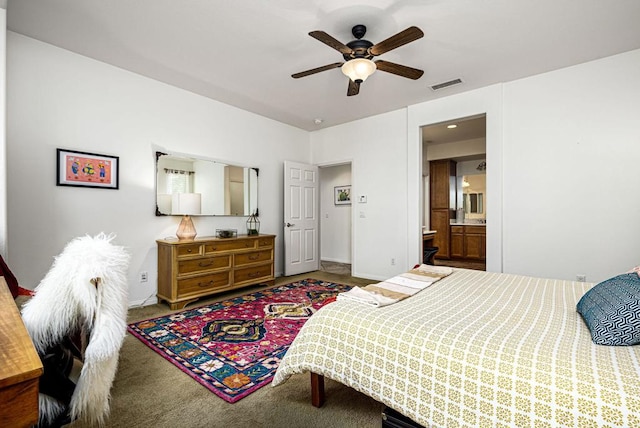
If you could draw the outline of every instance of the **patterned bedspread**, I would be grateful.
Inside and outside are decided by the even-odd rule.
[[[640,426],[640,347],[607,347],[593,344],[588,329],[575,309],[577,301],[593,284],[457,269],[453,274],[408,299],[380,309],[354,302],[338,301],[327,305],[307,321],[283,359],[273,381],[275,387],[293,374],[312,371],[351,387],[427,426],[521,426],[525,427],[578,426]]]

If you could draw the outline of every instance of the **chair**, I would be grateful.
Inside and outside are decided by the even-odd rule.
[[[51,268],[35,290],[35,295],[22,307],[22,318],[43,363],[44,372],[40,380],[39,406],[40,410],[39,426],[57,427],[78,419],[91,424],[103,424],[109,412],[110,391],[116,371],[119,353],[126,331],[126,320],[128,305],[127,290],[127,273],[130,257],[124,248],[111,243],[115,236],[101,233],[93,237],[87,236],[76,238],[67,244],[61,254],[56,257]]]
[[[439,251],[439,247],[425,247],[423,250],[423,263],[426,264],[430,265],[434,265],[434,258],[438,251]]]

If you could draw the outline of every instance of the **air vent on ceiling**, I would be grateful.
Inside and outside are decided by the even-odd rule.
[[[434,91],[438,90],[455,85],[463,83],[462,82],[462,80],[458,78],[459,79],[456,79],[445,82],[430,86],[430,88]]]

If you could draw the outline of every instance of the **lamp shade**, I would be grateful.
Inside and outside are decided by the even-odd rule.
[[[171,213],[175,215],[197,215],[201,213],[201,193],[177,193],[172,195],[172,202]]]
[[[374,62],[368,59],[364,58],[355,58],[344,63],[341,68],[342,72],[347,76],[354,82],[364,82],[369,76],[375,72],[376,66]]]

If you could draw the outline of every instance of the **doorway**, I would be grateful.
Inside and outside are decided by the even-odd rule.
[[[351,275],[352,269],[352,187],[352,173],[351,163],[341,163],[343,164],[319,166],[320,194],[320,270],[340,274]]]
[[[487,170],[486,155],[486,114],[460,118],[421,127],[422,141],[422,173],[423,205],[421,209],[424,247],[428,243],[438,248],[438,253],[430,260],[437,265],[486,270],[486,201],[488,197],[485,182]]]

